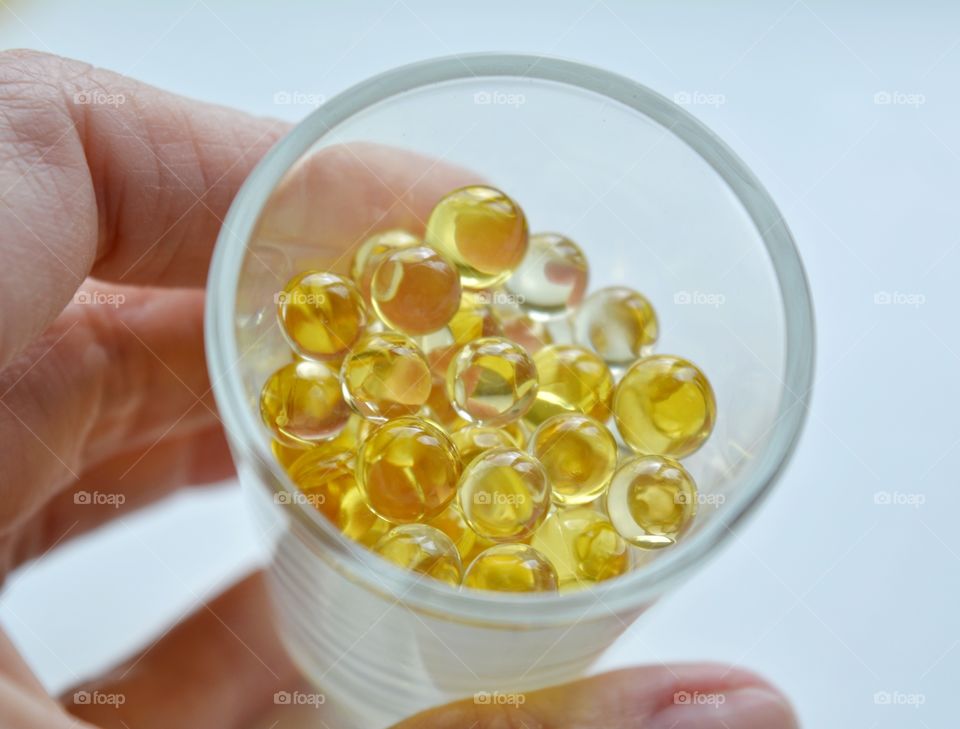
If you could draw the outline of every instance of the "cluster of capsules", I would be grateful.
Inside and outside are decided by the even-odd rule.
[[[525,593],[571,589],[616,577],[642,562],[638,555],[673,544],[689,526],[696,512],[696,483],[678,460],[698,449],[711,432],[715,417],[714,392],[701,370],[684,358],[651,352],[658,337],[658,319],[646,297],[626,287],[603,288],[587,295],[588,263],[581,249],[567,237],[551,233],[529,235],[525,214],[512,199],[497,189],[477,184],[450,192],[433,209],[422,238],[398,229],[375,234],[356,249],[349,275],[310,270],[293,278],[278,299],[278,322],[295,355],[292,362],[270,375],[261,392],[261,416],[273,435],[273,452],[305,497],[348,537],[399,565],[456,586]]]

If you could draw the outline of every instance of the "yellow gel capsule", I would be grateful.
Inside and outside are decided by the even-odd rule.
[[[477,554],[496,543],[479,536],[468,526],[455,500],[442,512],[431,519],[428,523],[448,536],[456,546],[463,564],[468,564]]]
[[[570,239],[555,233],[543,233],[530,236],[528,249],[523,260],[505,284],[506,290],[515,296],[519,304],[535,318],[550,318],[577,306],[583,298],[588,282],[588,262],[581,249]]]
[[[657,549],[673,545],[695,516],[697,503],[697,490],[693,479],[680,463],[669,457],[651,455],[634,457],[622,463],[613,477],[606,499],[607,513],[616,531],[630,543],[645,549]]]
[[[406,523],[426,520],[440,513],[455,497],[457,483],[461,473],[460,459],[451,440],[437,425],[416,417],[403,417],[384,423],[370,434],[358,452],[357,471],[358,481],[370,507],[376,514],[393,523]]]
[[[393,528],[373,546],[373,551],[388,560],[399,566],[455,586],[459,585],[462,573],[461,561],[455,545],[447,535],[435,528],[425,524],[406,524]]]
[[[380,517],[370,509],[362,492],[358,486],[349,490],[342,496],[337,520],[337,524],[344,536],[365,546],[372,547],[393,525]]]
[[[426,245],[394,250],[386,255],[377,267],[371,282],[371,301],[378,316],[390,327],[414,336],[427,334],[441,329],[449,323],[459,308],[462,290],[459,276],[452,264],[436,251]]]
[[[589,507],[577,507],[558,510],[549,516],[533,537],[530,543],[550,560],[557,572],[561,589],[577,583],[594,583],[615,577],[627,572],[631,564],[627,544],[604,515]]]
[[[426,239],[429,244],[446,255],[458,269],[464,286],[475,289],[488,287],[504,282],[522,260],[528,247],[528,232],[526,219],[520,207],[504,193],[492,187],[474,185],[455,190],[440,200],[429,217],[426,228]]]
[[[306,501],[323,514],[332,522],[338,525],[341,502],[346,492],[356,488],[355,467],[355,456],[350,452],[344,451],[332,453],[322,448],[316,448],[305,452],[290,468],[289,473],[290,479],[297,485]],[[285,494],[277,494],[278,499]]]
[[[278,440],[287,445],[295,446],[308,446],[316,442],[330,439],[342,431],[348,421],[350,410],[343,398],[337,373],[321,362],[299,361],[285,366],[275,372],[268,378],[261,391],[260,408],[262,420]]]
[[[587,416],[577,413],[562,413],[545,420],[531,436],[528,448],[531,454],[541,462],[551,482],[553,500],[559,504],[580,504],[592,501],[606,489],[617,465],[618,447],[614,436],[603,424]]]
[[[637,453],[666,455],[681,458],[695,452],[712,432],[716,416],[715,397],[711,386],[701,370],[687,360],[669,355],[655,355],[638,360],[624,375],[618,385],[614,396],[613,409],[617,427],[624,441]]]
[[[519,345],[499,337],[487,337],[465,344],[451,361],[447,371],[446,387],[448,397],[454,409],[465,420],[484,425],[500,425],[511,422],[524,415],[534,402],[538,388],[537,370],[529,354]]]
[[[558,590],[558,580],[556,571],[547,558],[531,546],[523,544],[498,544],[480,553],[467,568],[464,574],[462,586],[474,589],[507,592],[549,592]]]
[[[392,229],[375,234],[364,241],[355,252],[351,262],[350,272],[352,278],[365,300],[369,302],[371,284],[374,272],[385,256],[394,250],[422,245],[422,241],[415,236],[401,229]]]
[[[344,360],[341,369],[343,396],[351,408],[364,418],[378,422],[392,418],[416,413],[429,399],[432,383],[430,368],[426,358],[410,337],[394,332],[367,334]]]
[[[277,461],[285,470],[289,470],[290,466],[310,448],[299,445],[288,445],[276,439],[271,439],[270,446],[274,457]]]
[[[534,354],[544,347],[554,342],[552,334],[544,322],[535,319],[518,307],[503,307],[495,312],[504,337],[519,344],[530,354]]]
[[[434,372],[445,376],[449,363],[463,345],[482,337],[499,336],[502,332],[499,322],[495,317],[490,307],[483,303],[477,292],[463,291],[460,307],[447,326],[440,330],[420,337],[419,342],[421,349],[425,352]]]
[[[577,341],[592,348],[611,366],[626,366],[641,356],[648,354],[658,337],[659,330],[658,319],[651,303],[639,293],[626,287],[609,287],[594,292],[583,302],[576,315],[575,332]]]
[[[480,536],[497,542],[520,541],[530,536],[545,519],[550,505],[551,487],[545,471],[538,461],[518,449],[497,448],[481,454],[464,470],[457,489],[460,508],[468,524]]]
[[[481,426],[469,425],[452,432],[451,438],[459,453],[464,467],[468,466],[476,457],[487,451],[497,448],[509,448],[516,449],[521,446],[505,429],[488,426]]]
[[[524,419],[535,427],[551,416],[566,412],[581,412],[601,422],[608,420],[614,384],[612,376],[603,360],[594,353],[579,346],[554,344],[543,348],[533,355],[540,384],[536,399]]]
[[[283,332],[291,347],[302,357],[319,360],[338,361],[362,335],[367,321],[365,306],[361,294],[352,281],[332,273],[315,271],[309,271],[292,279],[278,297],[277,306],[278,318]]]

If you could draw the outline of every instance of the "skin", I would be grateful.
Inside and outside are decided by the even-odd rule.
[[[258,159],[287,130],[283,124],[188,100],[84,64],[34,52],[0,53],[0,292],[0,577],[118,516],[155,501],[184,486],[213,483],[232,475],[232,465],[211,396],[202,347],[203,284],[213,243],[235,192]],[[13,729],[91,726],[131,729],[245,727],[272,708],[274,691],[301,689],[301,682],[273,633],[262,577],[255,574],[229,589],[136,656],[81,688],[125,695],[122,707],[81,705],[49,696],[4,634],[0,633],[0,724]],[[670,727],[787,728],[797,726],[788,702],[767,682],[741,669],[709,664],[628,669],[525,695],[522,706],[479,705],[470,700],[431,710],[399,724],[405,729],[453,727]],[[279,239],[313,234],[317,221],[336,211],[337,226],[317,241],[335,268],[344,269],[345,253],[369,231],[370,220],[351,219],[347,201],[365,201],[365,211],[379,210],[378,227],[401,226],[417,231],[440,193],[477,180],[469,173],[403,152],[366,145],[330,150],[279,193],[263,232]],[[121,508],[74,503],[78,490],[124,495]],[[78,290],[125,297],[122,306],[75,303]],[[673,699],[681,691],[724,696],[721,706],[690,705]],[[77,102],[95,91],[124,96],[114,107]],[[297,205],[310,190],[310,206]]]

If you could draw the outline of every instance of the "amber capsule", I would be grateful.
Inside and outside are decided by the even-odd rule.
[[[544,520],[550,506],[551,488],[546,473],[540,463],[520,450],[509,448],[496,448],[481,454],[464,470],[457,489],[460,508],[468,524],[481,536],[498,542],[523,540],[531,535]]]
[[[343,398],[337,373],[321,362],[299,361],[285,366],[275,372],[268,378],[261,391],[260,406],[262,420],[282,444],[308,446],[316,442],[332,438],[342,431],[348,421],[350,410]]]
[[[528,447],[531,454],[541,462],[551,482],[554,501],[560,504],[580,504],[589,502],[598,497],[608,485],[617,465],[618,447],[614,436],[603,424],[587,416],[577,413],[562,413],[545,420],[531,436]]]
[[[274,457],[281,466],[286,470],[301,456],[309,449],[299,444],[295,445],[290,445],[275,439],[271,439],[270,446]]]
[[[383,518],[394,523],[406,523],[426,520],[440,513],[453,500],[461,470],[460,460],[452,441],[437,425],[416,417],[402,417],[382,424],[363,443],[358,454],[357,471],[359,485],[373,511]]]
[[[556,591],[558,587],[558,580],[556,571],[547,558],[531,546],[523,544],[498,544],[480,553],[467,568],[464,574],[462,585],[467,588],[505,592],[545,592]]]
[[[459,275],[451,263],[438,252],[426,246],[396,249],[385,255],[375,271],[371,283],[371,300],[376,313],[388,326],[410,335],[422,335],[442,329],[449,323],[459,308],[462,290]]]
[[[474,185],[455,190],[440,200],[430,215],[426,229],[426,239],[429,244],[446,255],[459,270],[464,286],[471,288],[483,288],[502,283],[522,261],[528,247],[528,232],[526,219],[520,207],[502,191],[486,186]]]
[[[625,287],[609,287],[594,292],[583,302],[576,315],[575,331],[578,342],[593,349],[611,366],[626,366],[641,356],[648,354],[658,337],[659,330],[658,319],[651,303],[640,293]]]
[[[529,354],[520,346],[503,338],[487,337],[470,342],[461,348],[448,366],[446,384],[448,397],[453,407],[465,420],[484,425],[501,425],[515,420],[524,415],[534,402],[538,385],[537,370]]]
[[[365,300],[369,302],[370,298],[370,288],[374,272],[386,255],[394,250],[422,245],[422,241],[415,236],[401,229],[392,229],[375,234],[367,239],[357,249],[352,258],[350,272],[352,278]]]
[[[528,250],[523,260],[505,284],[505,288],[517,298],[519,304],[535,318],[550,318],[577,306],[582,299],[587,287],[589,274],[587,260],[582,251],[572,240],[556,233],[541,233],[530,236]]]
[[[291,480],[297,485],[306,500],[332,522],[338,524],[341,501],[348,491],[356,488],[355,467],[355,455],[350,451],[330,452],[318,447],[307,451],[293,463],[288,472]]]
[[[466,522],[455,499],[443,512],[429,520],[429,525],[438,529],[449,537],[455,545],[464,565],[468,564],[482,551],[496,543],[480,537]]]
[[[388,560],[399,566],[455,586],[459,585],[461,579],[462,567],[459,554],[455,545],[447,535],[435,528],[425,524],[404,524],[393,528],[373,546],[373,551]]]
[[[363,333],[367,320],[365,307],[362,296],[352,281],[332,273],[316,271],[308,271],[292,279],[277,299],[277,312],[282,331],[293,349],[305,358],[338,362]]]
[[[432,382],[430,369],[426,358],[411,338],[395,332],[366,334],[344,360],[341,370],[343,396],[351,408],[364,418],[377,422],[404,415],[415,414],[429,399]]]
[[[695,516],[697,503],[697,490],[693,479],[678,461],[668,457],[651,455],[634,457],[622,463],[613,477],[606,499],[606,508],[611,522],[619,534],[630,543],[646,549],[656,549],[673,545]]]
[[[715,397],[711,386],[701,370],[687,360],[669,355],[657,355],[640,359],[626,372],[617,386],[613,406],[617,427],[624,441],[637,453],[667,455],[679,458],[689,455],[700,447],[712,431],[716,415]]]
[[[627,544],[604,515],[589,507],[558,509],[549,516],[532,538],[531,545],[547,557],[556,569],[561,589],[575,583],[594,583],[624,574],[630,568],[630,557]]]
[[[550,345],[538,351],[533,357],[538,374],[540,385],[536,399],[524,419],[535,427],[551,416],[566,412],[580,412],[602,422],[608,418],[614,385],[612,375],[604,362],[595,353],[575,345]]]
[[[494,310],[504,337],[519,344],[531,354],[554,342],[550,330],[544,322],[533,318],[527,313],[518,307],[501,307]]]
[[[468,425],[451,433],[451,438],[457,449],[464,467],[468,466],[477,456],[494,448],[509,448],[516,449],[521,446],[505,429],[486,426]]]

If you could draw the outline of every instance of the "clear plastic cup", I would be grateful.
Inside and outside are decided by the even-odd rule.
[[[362,727],[384,726],[428,706],[475,694],[478,701],[493,701],[580,676],[653,601],[703,563],[776,481],[796,443],[806,414],[813,373],[814,332],[811,302],[800,259],[781,214],[752,173],[714,134],[672,102],[627,78],[576,63],[533,56],[479,55],[438,59],[400,68],[363,82],[326,103],[302,122],[265,157],[241,189],[222,228],[210,271],[206,323],[210,373],[242,483],[257,505],[258,518],[272,548],[271,585],[281,633],[292,656],[312,681]],[[290,276],[307,268],[344,267],[343,248],[361,240],[338,240],[344,208],[310,192],[338,190],[338,179],[317,181],[331,166],[368,142],[402,148],[475,171],[522,203],[533,229],[561,231],[581,244],[591,263],[591,289],[622,283],[640,290],[657,306],[662,332],[656,351],[684,355],[704,369],[716,391],[718,415],[714,433],[701,450],[684,461],[702,490],[698,517],[683,541],[646,559],[640,569],[591,589],[560,594],[516,595],[461,591],[395,568],[344,537],[302,498],[271,454],[268,434],[258,418],[258,393],[268,374],[291,358],[275,319],[275,297]],[[358,199],[348,214],[368,220],[373,233],[391,200]]]

